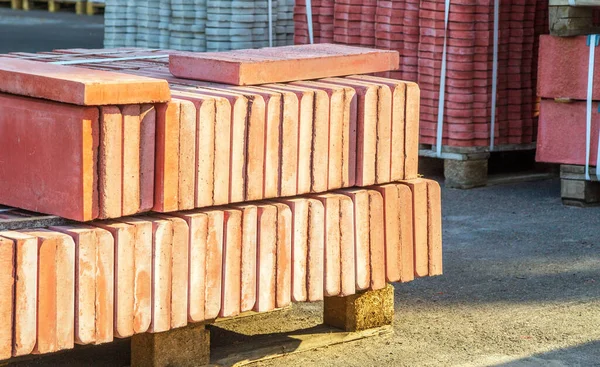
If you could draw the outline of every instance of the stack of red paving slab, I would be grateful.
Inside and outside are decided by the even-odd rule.
[[[0,300],[0,360],[32,353],[48,353],[71,348],[76,344],[99,344],[145,332],[163,332],[192,323],[234,316],[247,311],[265,312],[297,302],[309,302],[383,288],[386,284],[442,274],[441,193],[436,181],[418,178],[419,88],[415,83],[366,75],[393,70],[398,66],[397,54],[344,46],[318,45],[267,50],[248,50],[214,54],[167,53],[140,49],[92,50],[73,49],[39,54],[10,54],[1,65],[17,65],[13,71],[0,66],[0,74],[13,82],[0,86],[0,140],[0,172],[10,178],[0,189],[0,203],[64,216],[77,221],[69,225],[0,232],[0,293],[8,296]],[[137,84],[152,83],[152,92],[126,91]],[[42,153],[34,173],[21,159],[28,156],[35,161]],[[132,197],[136,199],[135,212],[124,211]],[[46,64],[53,62],[75,64],[72,68]],[[0,221],[12,219],[13,215],[0,213]],[[56,89],[65,84],[73,96]],[[133,182],[139,190],[125,196]],[[29,67],[25,72],[17,66],[24,61]],[[325,68],[315,70],[314,60]],[[151,180],[152,189],[143,186]]]
[[[466,0],[450,2],[447,29],[445,22],[445,0],[411,1],[380,1],[334,0],[334,21],[320,17],[320,7],[312,7],[314,29],[333,25],[333,42],[394,50],[400,53],[400,66],[397,71],[381,74],[387,77],[418,82],[421,89],[421,123],[420,142],[426,144],[436,144],[438,140],[438,119],[443,122],[441,141],[446,146],[468,147],[490,145],[491,129],[494,128],[495,145],[519,145],[534,142],[539,107],[535,91],[537,60],[537,41],[539,34],[547,33],[548,3],[533,0],[521,1],[500,1],[498,17],[498,66],[496,90],[496,105],[492,106],[494,39],[494,0],[478,1]],[[305,3],[296,3],[296,44],[308,43]],[[444,111],[440,117],[439,105],[444,39],[447,45]],[[495,111],[495,124],[491,124],[493,108]]]
[[[594,68],[592,82],[592,102],[591,107],[589,161],[586,162],[587,95],[589,83],[588,77],[590,52],[590,40],[588,36],[566,37],[558,37],[547,35],[540,38],[540,50],[538,82],[538,93],[541,98],[540,117],[538,136],[537,160],[543,162],[577,165],[589,164],[595,167],[597,162],[599,121],[600,79],[596,70],[600,70],[600,56],[599,47],[595,48]]]

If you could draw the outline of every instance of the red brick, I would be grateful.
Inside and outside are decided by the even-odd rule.
[[[87,226],[63,226],[61,227],[51,227],[51,229],[71,236],[75,244],[75,342],[79,344],[99,344],[113,341],[114,309],[114,240],[110,232],[98,228]]]
[[[292,213],[290,209],[286,204],[278,203],[272,203],[277,209],[277,237],[276,260],[276,308],[282,308],[291,304],[292,294],[292,238],[293,234],[292,225]]]
[[[157,105],[156,110],[157,114],[156,119],[156,149],[155,182],[154,211],[163,212],[178,211],[179,201],[179,140],[181,101],[175,99],[167,104]]]
[[[114,239],[114,262],[115,266],[114,271],[114,336],[121,338],[129,337],[134,334],[133,324],[134,314],[134,290],[135,280],[134,269],[135,247],[135,227],[125,223],[121,223],[114,221],[101,221],[93,224],[110,232]]]
[[[411,189],[412,194],[413,208],[413,228],[415,276],[421,277],[429,275],[428,234],[427,220],[428,216],[427,207],[427,185],[425,180],[421,179],[415,179],[413,180],[402,182]]]
[[[224,225],[224,214],[222,210],[210,210],[206,212],[208,219],[208,234],[206,248],[206,281],[205,288],[206,292],[205,297],[205,319],[213,319],[217,317],[220,311],[221,307],[223,257],[224,239],[223,241]]]
[[[13,341],[13,317],[15,301],[15,294],[14,290],[15,284],[15,245],[13,241],[0,237],[0,292],[2,296],[0,299],[0,325],[3,325],[0,329],[0,360],[9,359],[12,355]]]
[[[276,288],[277,226],[277,207],[267,204],[257,205],[258,213],[258,229],[257,284],[257,298],[255,307],[255,311],[262,312],[273,310],[276,305]]]
[[[34,353],[41,354],[67,349],[72,349],[74,344],[74,269],[75,250],[73,240],[68,236],[55,232],[44,230],[24,231],[24,233],[38,238],[38,270],[37,339]]]
[[[429,262],[429,276],[441,275],[443,270],[442,255],[441,202],[441,190],[439,185],[436,181],[430,180],[425,180],[427,185],[428,209],[428,240]]]
[[[135,334],[145,332],[148,330],[151,321],[152,301],[152,267],[153,227],[152,222],[137,217],[133,218],[129,217],[118,220],[134,227],[133,254],[133,288],[131,291],[133,295],[133,331]]]
[[[38,282],[37,278],[38,260],[38,238],[17,232],[6,231],[8,232],[0,232],[0,241],[4,239],[13,241],[15,250],[15,267],[14,271],[15,283],[15,292],[14,315],[12,321],[14,325],[14,330],[12,343],[12,356],[20,356],[30,354],[33,350],[36,343],[37,309],[37,286]],[[10,267],[3,267],[3,269],[10,269]]]
[[[369,242],[369,256],[370,260],[369,265],[371,268],[371,277],[370,288],[375,290],[384,288],[386,285],[386,273],[385,260],[386,254],[385,250],[384,209],[384,203],[382,195],[378,191],[369,190],[369,229],[370,233]]]
[[[241,284],[242,280],[241,275],[242,253],[242,214],[240,210],[228,209],[224,211],[224,232],[223,241],[224,245],[223,254],[223,270],[222,305],[219,317],[229,317],[239,315],[241,308]]]
[[[340,249],[341,275],[341,295],[345,296],[353,294],[356,292],[356,265],[355,254],[354,221],[354,211],[353,204],[350,198],[343,195],[339,195],[340,209],[339,217],[340,223]]]
[[[324,265],[324,296],[337,296],[341,294],[341,277],[340,230],[340,196],[332,194],[325,194],[314,197],[321,201],[324,207],[324,244],[325,248]]]
[[[122,118],[122,156],[121,161],[122,183],[121,196],[122,194],[121,216],[133,215],[140,211],[141,195],[140,175],[141,161],[140,151],[141,145],[141,132],[140,105],[128,105],[120,107]]]
[[[172,228],[171,256],[170,260],[171,264],[168,266],[171,270],[170,277],[170,286],[171,290],[170,297],[170,328],[176,328],[186,326],[188,318],[188,301],[189,267],[189,228],[186,222],[182,219],[174,216],[158,215],[157,220],[163,219],[171,222]]]
[[[94,108],[84,108],[0,94],[0,157],[0,178],[0,203],[34,211],[57,215],[70,219],[81,221],[91,220],[98,217],[98,199],[96,167],[99,139],[98,122],[98,110]]]
[[[52,100],[72,104],[89,106],[145,103],[166,102],[171,98],[168,83],[164,80],[98,70],[93,70],[26,60],[1,57],[0,62],[0,78],[3,82],[0,91],[8,93]]]
[[[181,53],[170,57],[170,70],[173,75],[182,78],[220,82],[237,85],[251,85],[300,80],[304,80],[343,75],[378,72],[397,69],[399,64],[399,57],[397,52],[376,50],[339,45],[321,44],[310,45],[279,47],[275,49],[265,49],[196,54],[190,53]]]
[[[155,153],[156,111],[154,105],[141,105],[140,116],[141,125],[140,148],[139,154],[140,158],[140,212],[145,212],[151,210],[154,205],[154,187],[155,165]]]
[[[153,223],[153,229],[152,280],[152,314],[151,323],[148,331],[153,333],[167,331],[171,329],[172,285],[172,247],[174,235],[173,223],[169,220],[150,217],[140,217]]]
[[[325,227],[325,210],[322,202],[318,200],[308,199],[309,205],[308,240],[307,278],[307,295],[309,301],[318,301],[323,299],[324,293],[324,273]]]
[[[257,281],[256,277],[257,271],[256,267],[257,253],[257,228],[258,230],[257,207],[254,205],[243,205],[236,207],[242,211],[242,231],[241,254],[241,305],[240,303],[241,312],[250,311],[253,309],[256,302],[256,285]]]
[[[312,137],[313,127],[313,115],[315,92],[310,89],[289,85],[279,84],[264,85],[274,90],[279,90],[283,92],[291,92],[296,94],[299,105],[297,121],[298,125],[297,162],[297,177],[296,194],[302,194],[309,193],[311,188],[311,151],[313,136]]]
[[[286,199],[282,201],[291,208],[292,216],[292,228],[293,232],[292,239],[292,251],[291,255],[292,267],[292,300],[295,302],[302,302],[307,301],[307,289],[308,285],[307,278],[308,244],[309,240],[308,238],[309,228],[308,222],[309,218],[309,199],[301,198]]]
[[[356,290],[367,290],[371,285],[370,247],[370,200],[368,191],[364,189],[354,189],[341,192],[351,198],[353,204],[354,226],[353,230],[354,234],[354,240],[356,271]]]
[[[100,209],[99,218],[103,219],[110,218],[117,218],[122,216],[123,180],[123,120],[121,112],[119,108],[114,106],[105,106],[100,108],[100,143],[98,155],[99,159],[98,169],[99,187],[99,203]]]

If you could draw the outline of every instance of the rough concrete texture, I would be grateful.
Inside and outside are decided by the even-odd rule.
[[[210,332],[206,329],[204,324],[197,324],[161,333],[146,333],[134,335],[131,340],[131,367],[158,367],[171,366],[186,367],[201,366],[209,362]]]
[[[450,188],[468,189],[487,185],[488,160],[474,160],[468,161],[450,160],[444,160],[444,167],[445,185]]]
[[[344,297],[325,297],[324,302],[324,323],[348,331],[358,331],[392,324],[394,317],[394,288],[388,284],[385,288],[377,290],[368,291]]]

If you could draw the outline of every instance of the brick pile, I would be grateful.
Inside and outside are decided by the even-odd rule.
[[[596,166],[598,150],[599,112],[598,102],[600,98],[600,78],[597,73],[600,68],[600,47],[596,46],[595,52],[592,93],[592,107],[591,112],[589,161],[586,163],[586,122],[589,61],[590,49],[588,36],[566,37],[557,37],[548,35],[542,37],[540,41],[540,51],[539,84],[538,93],[541,98],[540,119],[536,159],[541,162],[580,165],[588,163],[592,166]]]
[[[290,48],[282,48],[279,58],[272,48],[260,57],[250,50],[222,55],[223,68],[237,56],[236,80],[253,84],[251,77],[258,58],[265,69],[258,86],[243,86],[179,78],[169,73],[191,73],[187,78],[210,79],[194,69],[217,57],[185,53],[171,54],[172,64],[156,50],[63,50],[41,54],[14,53],[1,60],[0,74],[12,82],[0,85],[0,159],[0,174],[11,179],[0,184],[0,203],[23,208],[48,212],[79,221],[65,226],[0,232],[0,293],[6,295],[0,302],[0,360],[32,353],[46,353],[72,348],[76,344],[99,344],[145,332],[162,332],[192,323],[232,316],[251,310],[263,312],[301,302],[383,288],[388,283],[442,274],[441,213],[440,186],[434,181],[418,178],[419,87],[414,83],[364,75],[396,68],[398,59],[389,53],[353,52],[346,46],[314,46],[312,51],[328,74],[308,75],[310,59],[297,58],[296,77],[289,80]],[[48,62],[83,63],[73,67],[53,65]],[[346,76],[346,64],[351,64],[356,75]],[[0,221],[14,214],[0,212]],[[178,59],[188,64],[188,69],[178,66]],[[311,47],[299,48],[310,54]]]
[[[146,47],[200,52],[263,47],[269,46],[268,0],[260,0],[210,1],[210,7],[207,0],[180,0],[150,1],[130,0],[125,3],[114,0],[107,0],[105,8],[105,39],[104,44],[106,48],[123,47]],[[294,31],[293,14],[293,0],[272,0],[273,46],[280,46],[292,44]]]
[[[448,31],[445,27],[445,0],[414,1],[410,0],[399,1],[313,0],[313,20],[315,43],[330,42],[394,50],[400,52],[400,68],[382,76],[417,82],[421,88],[421,120],[420,141],[424,144],[437,144],[438,107],[444,39],[447,35],[446,80],[442,143],[448,146],[466,147],[490,145],[492,109],[492,75],[494,20],[494,1],[450,1]],[[524,1],[501,1],[499,12],[498,70],[495,133],[495,145],[526,144],[536,140],[538,106],[535,90],[536,81],[538,36],[548,31],[548,2],[528,0]],[[294,19],[296,23],[295,44],[308,44],[308,31],[305,1],[296,1]]]

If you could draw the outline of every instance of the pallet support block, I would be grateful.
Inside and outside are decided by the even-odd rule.
[[[563,204],[569,206],[585,207],[590,206],[600,205],[600,182],[580,180],[561,179],[561,196]]]
[[[174,329],[166,332],[156,333],[144,333],[134,335],[131,340],[131,367],[158,367],[169,366],[188,367],[207,365],[210,361],[210,332],[206,329],[205,324],[191,324],[185,327]]]
[[[458,160],[446,159],[444,162],[444,166],[445,186],[449,188],[466,189],[483,186],[487,185],[488,167],[488,160]]]
[[[565,5],[561,6],[549,6],[549,14],[550,34],[554,36],[567,37],[573,36],[593,34],[598,32],[599,27],[594,25],[593,11],[593,7],[576,7]]]
[[[358,331],[375,328],[392,324],[394,316],[394,287],[388,284],[385,288],[377,290],[371,290],[344,297],[325,297],[324,302],[324,323],[328,325],[342,329],[346,331]]]

